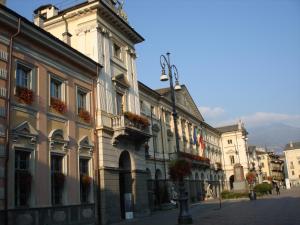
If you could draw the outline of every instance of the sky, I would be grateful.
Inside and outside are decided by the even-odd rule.
[[[162,0],[125,0],[124,6],[127,13],[130,25],[146,39],[136,46],[138,56],[137,61],[138,79],[153,89],[167,87],[169,83],[164,83],[159,80],[161,69],[159,60],[162,53],[171,52],[171,63],[177,66],[179,73],[179,80],[181,84],[185,84],[204,117],[205,121],[215,126],[230,124],[242,119],[247,127],[251,127],[279,123],[300,127],[300,0]],[[7,6],[30,20],[34,9],[43,4],[56,4],[60,9],[83,1],[77,0],[7,0]]]

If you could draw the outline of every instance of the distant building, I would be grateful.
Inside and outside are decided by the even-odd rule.
[[[272,181],[274,182],[281,183],[284,181],[284,171],[283,167],[284,165],[284,161],[280,159],[280,157],[279,155],[274,153],[275,152],[268,152],[269,157],[270,161],[270,176],[272,177]]]
[[[190,202],[204,200],[208,184],[217,197],[223,188],[222,156],[220,144],[220,132],[214,128],[205,123],[202,116],[187,89],[183,84],[182,89],[176,92],[176,105],[178,116],[178,128],[179,134],[180,156],[186,159],[192,163],[192,174],[185,180]],[[150,208],[157,207],[162,203],[169,201],[165,188],[170,190],[173,185],[169,178],[168,167],[170,162],[176,153],[175,140],[175,135],[170,94],[170,89],[166,88],[154,90],[139,82],[139,92],[140,98],[141,114],[147,117],[150,123],[152,137],[147,144],[146,159],[146,170],[148,174],[148,191]]]
[[[233,189],[234,175],[234,166],[239,164],[243,167],[244,177],[248,173],[250,169],[248,152],[247,149],[247,135],[248,133],[245,128],[243,123],[240,120],[237,124],[228,126],[220,127],[216,128],[221,134],[221,145],[223,156],[223,165],[225,175],[226,185],[227,189]]]
[[[290,142],[290,143],[286,145],[284,150],[285,162],[285,166],[287,173],[287,182],[289,182],[289,184],[287,184],[287,186],[291,185],[292,187],[295,186],[300,186],[300,142]]]

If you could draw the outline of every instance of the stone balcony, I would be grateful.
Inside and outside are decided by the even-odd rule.
[[[132,119],[134,117],[128,117],[128,114],[123,114],[125,115],[120,115],[112,117],[112,127],[114,132],[113,139],[113,145],[115,145],[118,143],[122,140],[127,140],[131,141],[135,143],[137,147],[146,142],[151,136],[149,126],[143,122],[139,121],[139,118],[147,119],[137,115],[133,114],[129,114],[138,119]]]
[[[179,156],[182,158],[184,158],[191,162],[194,167],[205,168],[209,168],[210,166],[210,159],[197,155],[195,155],[188,153],[184,152],[180,152]]]

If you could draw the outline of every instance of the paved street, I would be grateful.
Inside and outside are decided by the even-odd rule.
[[[265,197],[254,201],[250,201],[245,199],[237,200],[223,201],[221,210],[219,207],[219,203],[215,202],[207,202],[193,205],[190,210],[193,216],[194,224],[205,225],[211,225],[215,224],[222,225],[300,225],[300,188],[296,188],[291,190],[281,190],[281,195],[279,196],[274,195]],[[148,217],[136,219],[119,223],[117,225],[152,225],[156,224],[169,225],[177,224],[178,209],[175,210],[154,212],[154,214]]]

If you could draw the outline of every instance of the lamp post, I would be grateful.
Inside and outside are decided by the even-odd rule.
[[[178,71],[175,65],[170,64],[170,53],[168,52],[167,51],[166,56],[161,54],[160,58],[160,62],[162,70],[162,73],[160,79],[161,81],[165,81],[169,80],[170,82],[171,97],[172,105],[172,112],[174,123],[175,136],[176,148],[176,158],[180,158],[180,154],[179,137],[177,123],[177,115],[175,97],[175,91],[181,90],[181,86],[179,85],[178,76]],[[179,182],[179,205],[180,209],[178,219],[178,224],[191,224],[192,222],[192,218],[189,212],[188,202],[188,198],[185,192],[184,180],[182,178]],[[175,81],[175,85],[174,87],[173,80],[173,76],[174,75]],[[168,76],[166,73],[166,68],[168,71]]]

